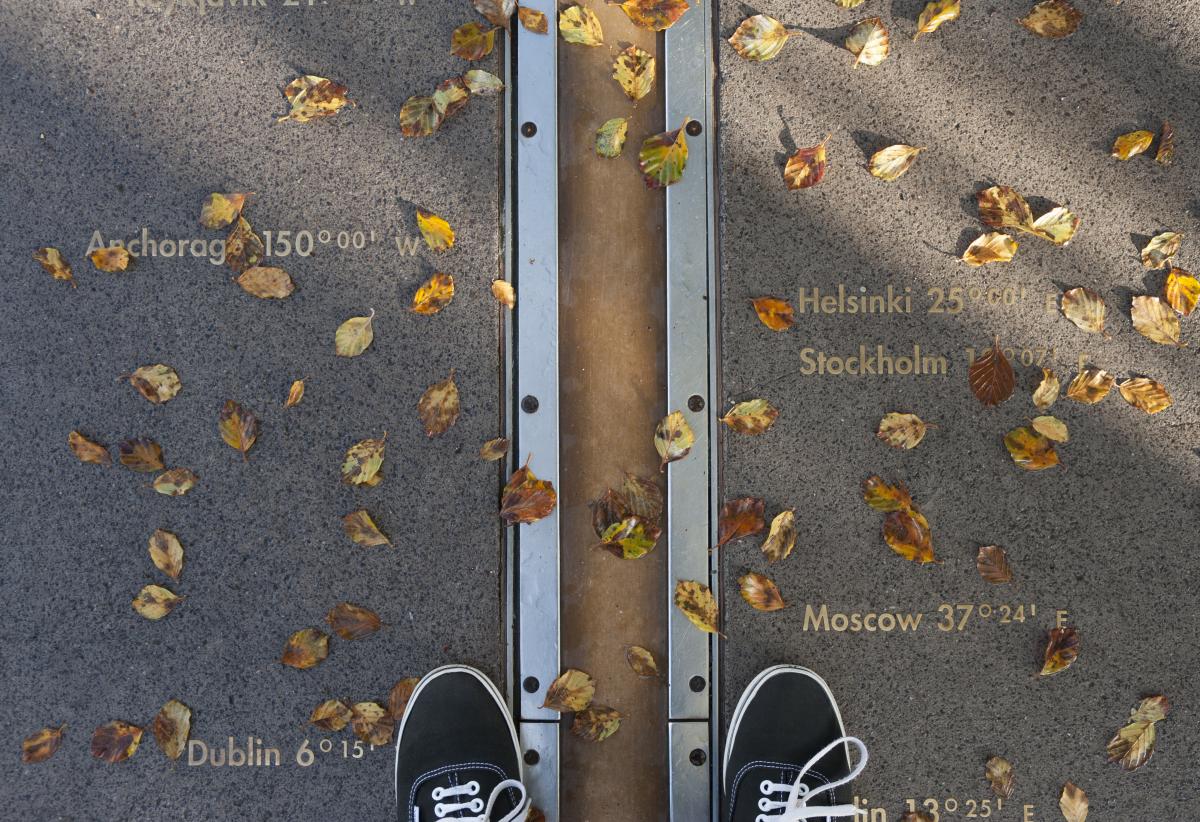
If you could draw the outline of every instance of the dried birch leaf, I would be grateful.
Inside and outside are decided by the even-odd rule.
[[[249,269],[259,264],[265,252],[265,248],[261,239],[254,231],[250,223],[245,217],[239,216],[225,241],[225,261],[229,268],[240,275]]]
[[[925,150],[924,147],[917,147],[901,144],[896,144],[880,150],[874,153],[869,164],[869,170],[872,175],[884,181],[894,181],[907,172],[915,161],[920,152]]]
[[[195,473],[186,468],[176,468],[163,472],[151,483],[156,492],[167,496],[182,496],[192,490],[199,478]]]
[[[575,669],[567,669],[549,685],[542,707],[562,713],[582,711],[590,705],[594,697],[596,686],[595,680],[585,672]]]
[[[717,626],[719,614],[717,603],[709,587],[695,581],[679,580],[676,585],[674,597],[674,604],[695,627],[707,633],[719,633]]]
[[[533,33],[540,34],[548,34],[548,21],[545,15],[541,12],[531,8],[522,6],[518,6],[516,11],[519,21],[523,28]]]
[[[1104,329],[1106,310],[1106,305],[1102,297],[1096,292],[1088,288],[1076,287],[1065,292],[1061,300],[1061,309],[1065,317],[1083,331],[1093,333],[1106,334]]]
[[[914,448],[921,442],[927,431],[928,425],[919,416],[910,413],[890,412],[882,418],[876,434],[879,439],[892,447],[905,450]]]
[[[1034,222],[1031,208],[1023,197],[1014,188],[1007,186],[993,186],[976,194],[981,221],[992,228],[1014,228],[1029,231]]]
[[[486,29],[477,22],[472,21],[461,25],[452,32],[451,41],[451,54],[469,61],[479,61],[491,53],[494,47],[496,28]]]
[[[418,677],[408,677],[397,681],[389,691],[388,700],[388,710],[393,719],[398,722],[402,719],[412,695],[420,681]]]
[[[854,25],[845,43],[846,48],[856,56],[855,66],[860,65],[877,66],[883,62],[890,53],[890,34],[882,19],[878,17],[871,17],[860,21]]]
[[[1053,441],[1061,443],[1065,443],[1069,441],[1069,434],[1066,424],[1052,416],[1045,415],[1036,417],[1031,422],[1031,426],[1034,430]]]
[[[390,541],[377,526],[366,509],[358,509],[343,517],[343,525],[346,535],[357,544],[366,547],[374,547],[382,545],[391,545]]]
[[[866,0],[832,0],[836,5],[844,9],[854,9],[861,5]]]
[[[976,559],[976,567],[981,577],[986,581],[993,584],[1002,584],[1010,582],[1013,577],[1010,565],[1005,550],[999,546],[993,545],[980,547]]]
[[[434,251],[444,251],[453,247],[455,239],[455,234],[452,228],[446,220],[435,214],[417,209],[416,214],[416,219],[419,231],[429,248]]]
[[[68,444],[72,452],[81,462],[86,463],[105,465],[111,465],[111,456],[107,447],[90,439],[78,431],[74,430],[68,434]]]
[[[331,732],[337,732],[342,730],[351,722],[352,714],[350,707],[344,701],[336,699],[330,699],[323,702],[315,708],[309,718],[309,722],[319,729]]]
[[[1031,32],[1045,38],[1058,39],[1066,37],[1073,33],[1081,23],[1083,15],[1065,0],[1044,0],[1036,4],[1028,15],[1017,22]]]
[[[1068,782],[1063,786],[1059,802],[1059,808],[1066,822],[1086,822],[1089,809],[1089,802],[1086,794],[1082,789],[1070,782]]]
[[[375,313],[372,308],[368,316],[352,317],[341,324],[335,333],[335,351],[337,356],[346,357],[360,356],[373,341],[373,320]]]
[[[1095,404],[1106,398],[1114,383],[1114,377],[1104,370],[1092,366],[1088,366],[1076,375],[1067,388],[1066,396],[1071,399],[1086,404]]]
[[[780,610],[785,607],[785,603],[777,586],[772,580],[764,575],[755,572],[751,572],[746,574],[739,579],[740,592],[743,599],[754,609],[767,612]]]
[[[1175,152],[1175,137],[1174,130],[1169,122],[1164,121],[1161,128],[1159,139],[1159,145],[1156,154],[1155,159],[1157,163],[1164,166],[1168,165],[1173,161]]]
[[[934,822],[934,818],[929,814],[923,811],[905,811],[900,818],[898,822]]]
[[[1161,344],[1182,347],[1180,322],[1179,317],[1166,302],[1155,296],[1138,295],[1133,298],[1132,303],[1131,316],[1135,330],[1151,341]]]
[[[654,435],[654,444],[661,458],[660,471],[664,470],[667,464],[682,459],[690,452],[695,440],[694,434],[690,426],[680,411],[674,411],[662,419],[657,426]]]
[[[1107,746],[1108,762],[1117,762],[1127,771],[1134,771],[1146,763],[1151,757],[1154,751],[1156,739],[1156,724],[1164,719],[1170,708],[1168,698],[1162,695],[1155,695],[1142,700],[1136,708],[1131,711],[1130,722],[1119,730]]]
[[[867,478],[862,484],[862,493],[864,501],[873,509],[884,512],[890,512],[911,509],[913,503],[907,488],[901,483],[891,485],[882,480],[879,476],[874,475]]]
[[[799,190],[815,186],[824,178],[827,168],[827,159],[826,146],[831,136],[830,134],[823,141],[815,146],[799,148],[789,157],[785,165],[783,174],[788,190]]]
[[[653,135],[645,139],[639,152],[639,169],[648,188],[655,189],[672,185],[681,179],[687,163],[688,153],[685,130],[688,121],[687,117],[679,129]]]
[[[603,32],[599,19],[591,10],[579,5],[572,5],[559,12],[559,32],[565,42],[587,46],[599,46],[603,44]]]
[[[1195,309],[1200,299],[1200,281],[1188,272],[1177,268],[1172,268],[1169,273],[1164,286],[1164,299],[1175,311],[1184,316],[1189,316]]]
[[[497,94],[503,91],[505,87],[503,81],[495,75],[480,69],[470,69],[463,74],[462,81],[470,93],[475,96],[485,96]]]
[[[72,287],[76,287],[71,268],[58,249],[51,247],[43,247],[36,250],[33,255],[33,259],[39,263],[47,273],[57,280],[70,282]]]
[[[120,463],[135,471],[148,473],[164,469],[161,445],[148,438],[132,438],[118,444],[119,457]]]
[[[121,247],[105,247],[93,251],[89,256],[89,258],[97,270],[109,273],[118,273],[126,271],[132,262],[132,257],[126,249]]]
[[[428,437],[440,436],[457,422],[460,409],[459,394],[454,378],[453,369],[447,378],[428,387],[417,402],[418,412]]]
[[[916,40],[921,34],[934,32],[944,23],[958,19],[961,12],[961,0],[929,0],[918,19],[918,29],[913,39]]]
[[[162,404],[175,397],[181,389],[182,385],[178,375],[173,368],[164,364],[156,364],[139,367],[129,377],[129,381],[142,396],[153,404]]]
[[[388,745],[391,741],[394,729],[394,720],[386,708],[374,702],[358,702],[351,709],[352,716],[351,727],[356,736],[364,742],[373,746],[379,746]]]
[[[169,759],[178,760],[186,748],[191,726],[191,709],[177,699],[172,699],[163,705],[153,722],[152,729],[156,741],[162,751]]]
[[[60,746],[66,725],[64,724],[57,727],[46,727],[26,737],[22,743],[22,764],[36,764],[46,761],[56,753]]]
[[[314,667],[327,657],[329,638],[326,634],[316,628],[306,628],[295,632],[289,637],[280,660],[282,664],[302,670]]]
[[[1173,405],[1173,399],[1162,385],[1153,379],[1142,377],[1138,377],[1124,381],[1117,386],[1123,398],[1131,405],[1149,414],[1155,414],[1167,409]]]
[[[973,267],[978,267],[986,264],[1000,262],[1007,262],[1012,260],[1018,248],[1018,242],[1009,235],[999,232],[990,232],[982,235],[971,243],[962,256],[962,260]]]
[[[1146,269],[1159,269],[1165,267],[1178,252],[1183,238],[1182,234],[1175,232],[1167,231],[1154,236],[1141,251],[1141,257],[1143,265]]]
[[[507,438],[494,438],[486,442],[481,446],[479,454],[484,461],[496,461],[503,458],[509,452],[510,442]]]
[[[985,775],[994,794],[1001,799],[1007,799],[1011,798],[1015,785],[1012,764],[1003,757],[993,756],[985,763]]]
[[[553,485],[550,481],[538,479],[526,464],[512,474],[502,494],[500,509],[500,516],[507,526],[522,523],[529,524],[544,518],[552,512],[557,502],[557,495]]]
[[[278,267],[255,265],[242,272],[236,281],[242,289],[253,296],[263,299],[283,299],[291,295],[296,288],[293,281],[286,271]]]
[[[639,517],[649,523],[657,522],[661,516],[663,508],[663,491],[655,481],[631,474],[626,474],[622,487],[621,496],[627,507],[629,514]]]
[[[765,529],[764,513],[765,503],[762,498],[744,497],[727,501],[722,507],[719,519],[717,548],[722,547],[731,541],[760,533]]]
[[[232,193],[228,194],[212,193],[203,201],[199,222],[205,229],[220,229],[229,225],[240,216],[248,195],[244,193]]]
[[[1058,457],[1051,440],[1031,427],[1018,427],[1004,436],[1004,443],[1015,464],[1029,471],[1036,471],[1051,468],[1058,464]]]
[[[492,294],[499,303],[509,309],[514,309],[516,298],[515,291],[511,283],[505,280],[496,279],[492,281],[490,289]]]
[[[1050,407],[1057,400],[1060,390],[1060,381],[1053,371],[1047,368],[1042,368],[1042,378],[1032,395],[1032,400],[1036,407],[1043,410]]]
[[[173,580],[178,580],[182,572],[184,559],[184,550],[176,534],[160,529],[156,529],[148,540],[148,551],[154,565]]]
[[[256,415],[233,400],[226,400],[219,417],[219,432],[224,442],[231,447],[241,452],[244,460],[248,459],[248,452],[257,440],[259,425]]]
[[[779,410],[772,405],[765,399],[753,399],[735,404],[720,421],[736,432],[745,434],[754,435],[762,434],[771,427],[779,416]]]
[[[1081,222],[1080,218],[1064,206],[1057,206],[1036,219],[1029,228],[1030,232],[1059,246],[1066,245],[1073,238]]]
[[[399,113],[401,132],[404,137],[419,137],[430,136],[440,127],[443,118],[432,96],[414,95],[406,100]]]
[[[304,396],[305,388],[305,379],[297,379],[291,384],[287,398],[285,402],[285,408],[295,407],[301,402]]]
[[[571,727],[572,734],[589,741],[596,742],[603,741],[615,733],[620,727],[621,714],[609,706],[594,705],[575,714]]]
[[[768,562],[773,564],[786,558],[793,551],[797,537],[794,510],[785,510],[777,515],[772,521],[767,538],[762,544],[761,549]]]
[[[659,678],[660,673],[653,655],[649,650],[639,646],[628,646],[625,656],[627,663],[637,676],[643,678]]]
[[[509,27],[510,19],[516,7],[515,0],[473,0],[473,7],[490,22],[505,29]]]
[[[773,331],[785,331],[794,324],[794,307],[786,300],[770,297],[761,297],[752,300],[753,307],[761,323]]]
[[[630,45],[619,54],[613,64],[613,76],[629,98],[635,101],[643,99],[652,89],[655,76],[656,59],[638,46]]]
[[[661,31],[670,28],[689,8],[688,0],[625,0],[616,4],[625,12],[631,22],[642,28],[654,31]]]
[[[376,439],[365,439],[354,444],[346,452],[341,470],[343,481],[348,484],[373,486],[378,482],[374,479],[378,476],[385,454],[386,432],[383,437]]]
[[[1040,676],[1051,676],[1067,669],[1077,659],[1079,651],[1079,639],[1076,629],[1069,627],[1060,627],[1051,629],[1044,652],[1044,664],[1040,672]]]
[[[432,95],[433,104],[443,123],[465,106],[469,100],[471,95],[463,78],[459,77],[452,77],[439,84]]]
[[[383,626],[380,617],[373,611],[367,608],[347,602],[343,602],[333,607],[326,615],[326,620],[332,630],[344,640],[356,640],[363,639],[378,631]]]
[[[149,620],[158,620],[168,615],[183,601],[183,597],[178,596],[167,589],[156,585],[147,585],[142,588],[137,597],[132,600],[132,606],[138,614]]]
[[[1144,152],[1150,148],[1155,136],[1153,132],[1143,130],[1139,130],[1120,135],[1116,138],[1110,155],[1118,160],[1125,161]]]
[[[290,105],[289,114],[278,118],[276,122],[293,121],[302,123],[335,115],[349,103],[346,97],[347,87],[323,77],[312,75],[303,75],[292,80],[285,88],[283,92]]]
[[[621,155],[626,139],[628,127],[628,118],[617,117],[608,120],[596,131],[595,144],[596,155],[607,158],[615,158]]]
[[[114,764],[127,760],[136,753],[143,734],[142,728],[120,720],[114,720],[96,728],[91,739],[91,752],[94,757],[110,764]]]
[[[438,313],[451,302],[455,292],[455,286],[453,276],[442,273],[436,273],[417,290],[412,299],[412,310],[416,313],[428,316]]]
[[[994,341],[993,346],[974,360],[969,367],[968,375],[970,388],[982,404],[989,407],[997,405],[1010,397],[1015,388],[1015,376],[1011,365],[999,345],[998,341]]]
[[[750,61],[766,61],[775,59],[791,35],[779,20],[764,14],[757,14],[743,20],[728,41],[740,56]]]
[[[924,565],[941,562],[935,556],[932,546],[931,530],[925,517],[916,509],[908,508],[890,512],[884,517],[883,534],[886,544],[896,553],[907,560]]]
[[[601,535],[601,546],[620,559],[637,559],[643,557],[653,549],[660,534],[660,529],[656,526],[647,523],[637,516],[630,516],[608,526]]]

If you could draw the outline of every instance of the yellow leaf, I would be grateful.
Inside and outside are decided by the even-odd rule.
[[[571,727],[572,734],[588,741],[600,742],[614,734],[620,727],[621,715],[618,711],[607,706],[593,705],[575,714]]]
[[[259,424],[256,415],[233,400],[227,400],[222,409],[219,416],[219,431],[224,442],[233,448],[240,451],[245,461],[248,457],[248,452],[255,442],[258,435]]]
[[[690,452],[695,440],[694,434],[690,426],[680,411],[674,411],[662,419],[657,426],[654,437],[654,444],[661,458],[660,470],[665,470],[666,465],[683,458]]]
[[[176,534],[160,529],[156,529],[148,540],[148,550],[153,563],[156,567],[173,580],[178,580],[182,572],[184,557],[183,548]]]
[[[167,589],[156,585],[146,585],[141,590],[137,597],[133,599],[132,606],[138,614],[149,620],[159,620],[171,613],[183,600],[183,599]]]
[[[888,512],[912,509],[912,499],[907,489],[902,482],[891,486],[878,476],[874,475],[867,478],[862,484],[862,493],[864,501],[871,507],[879,511]]]
[[[1054,404],[1058,397],[1060,390],[1060,381],[1051,369],[1043,368],[1041,381],[1033,393],[1032,400],[1036,407],[1043,410]]]
[[[336,732],[344,729],[350,722],[352,718],[352,713],[350,708],[344,701],[336,699],[330,699],[321,703],[312,713],[309,720],[311,724],[324,731]]]
[[[1081,221],[1079,217],[1065,207],[1059,206],[1052,209],[1036,219],[1029,229],[1030,233],[1048,240],[1059,246],[1066,245],[1073,237],[1076,232]]]
[[[291,278],[282,268],[256,265],[245,270],[237,279],[238,285],[250,295],[263,299],[282,299],[291,295],[295,289],[294,283]]]
[[[1033,471],[1048,469],[1058,464],[1058,457],[1051,440],[1031,427],[1019,427],[1009,432],[1004,439],[1005,445],[1015,463],[1026,470]]]
[[[485,461],[496,461],[504,457],[508,452],[510,444],[508,438],[494,438],[484,443],[480,450],[480,457]]]
[[[406,100],[399,113],[401,132],[404,137],[417,137],[430,136],[440,127],[443,117],[438,109],[432,96],[414,95]]]
[[[653,655],[649,650],[639,646],[629,646],[626,650],[626,661],[637,676],[644,678],[659,678],[660,673]]]
[[[761,297],[752,300],[753,307],[761,323],[773,331],[786,331],[794,322],[794,309],[788,301],[772,297]]]
[[[534,9],[522,6],[518,6],[516,12],[521,25],[527,30],[533,33],[540,34],[544,34],[548,33],[548,22],[546,16],[541,12]]]
[[[626,0],[616,3],[627,15],[631,22],[642,28],[654,31],[660,31],[670,28],[686,11],[689,7],[687,0]]]
[[[90,747],[93,757],[112,764],[127,760],[134,755],[138,748],[143,734],[142,728],[120,720],[114,720],[96,728],[92,737]]]
[[[779,416],[779,411],[768,400],[759,398],[745,401],[735,404],[720,421],[736,432],[745,434],[754,435],[762,434],[770,428]]]
[[[344,640],[357,640],[365,638],[378,631],[383,626],[380,617],[373,611],[367,608],[347,602],[343,602],[333,607],[326,615],[326,621],[334,632]]]
[[[291,384],[287,398],[285,402],[285,408],[295,407],[302,401],[305,391],[305,379],[297,379]]]
[[[1034,418],[1031,422],[1031,428],[1054,442],[1065,443],[1069,441],[1069,434],[1066,424],[1051,415],[1042,415]]]
[[[643,175],[647,187],[653,189],[669,186],[681,179],[687,163],[688,153],[685,131],[688,122],[687,118],[679,129],[653,135],[645,139],[639,153],[639,169]]]
[[[870,174],[884,181],[894,181],[907,172],[915,161],[919,153],[926,149],[902,144],[896,144],[875,152],[870,161],[869,166]]]
[[[234,193],[228,194],[212,193],[203,201],[200,218],[200,224],[206,229],[218,229],[226,227],[234,221],[241,213],[248,195],[244,193]]]
[[[890,53],[890,34],[882,19],[878,17],[871,17],[860,21],[853,26],[845,44],[846,48],[856,56],[855,66],[860,65],[876,66],[882,63]]]
[[[1012,764],[1003,757],[993,756],[985,763],[985,776],[989,783],[994,794],[1001,799],[1010,799],[1014,789],[1014,778]]]
[[[594,697],[596,686],[595,680],[586,673],[576,669],[567,669],[549,685],[542,707],[562,713],[582,711],[590,705]]]
[[[135,471],[144,472],[151,472],[160,470],[164,468],[161,446],[154,441],[147,438],[134,438],[118,443],[119,462]]]
[[[523,523],[528,524],[544,518],[552,512],[557,502],[557,494],[551,481],[538,479],[526,464],[513,473],[503,491],[501,500],[500,517],[508,525]]]
[[[129,380],[142,396],[154,404],[162,404],[175,397],[182,388],[177,372],[163,363],[139,367],[130,375]]]
[[[779,20],[764,14],[757,14],[743,20],[728,41],[739,55],[747,60],[764,61],[775,59],[791,35]]]
[[[1167,231],[1154,236],[1142,250],[1141,255],[1143,266],[1148,269],[1157,269],[1165,267],[1178,252],[1184,235],[1176,232]]]
[[[1158,164],[1165,166],[1170,164],[1174,160],[1175,146],[1175,141],[1174,130],[1169,122],[1164,121],[1161,128],[1159,140],[1159,146],[1156,153],[1155,159]]]
[[[565,42],[589,46],[598,46],[603,44],[603,33],[599,19],[591,10],[579,5],[571,5],[559,13],[559,32]]]
[[[451,54],[469,61],[478,61],[490,54],[493,49],[497,28],[486,29],[477,22],[472,21],[461,25],[453,31],[451,39]]]
[[[961,12],[961,0],[930,0],[924,8],[918,19],[918,30],[914,36],[915,41],[922,33],[931,33],[937,30],[943,23],[958,19]]]
[[[1106,305],[1102,297],[1096,292],[1088,288],[1076,287],[1065,292],[1061,301],[1061,309],[1065,317],[1083,331],[1093,333],[1105,334],[1104,328],[1106,312]]]
[[[515,8],[515,0],[473,0],[473,7],[484,17],[495,25],[508,29],[510,24],[510,20]]]
[[[153,722],[152,729],[157,743],[162,751],[169,759],[178,760],[186,747],[190,731],[191,710],[180,701],[172,699],[163,705]]]
[[[459,111],[470,100],[470,93],[463,78],[459,77],[452,77],[439,84],[432,95],[434,106],[441,118],[441,123]]]
[[[608,526],[601,535],[601,547],[621,559],[639,559],[649,553],[654,547],[660,534],[660,529],[656,526],[647,523],[637,516],[629,516]]]
[[[1151,757],[1154,751],[1156,739],[1156,724],[1165,718],[1170,708],[1169,700],[1163,694],[1144,698],[1131,712],[1129,724],[1121,728],[1108,744],[1106,749],[1109,762],[1117,762],[1127,771],[1134,771],[1146,763]]]
[[[115,273],[126,271],[131,263],[132,257],[126,249],[121,247],[106,247],[97,249],[90,254],[89,258],[97,269],[104,272]]]
[[[1200,280],[1182,269],[1172,268],[1169,273],[1164,286],[1164,299],[1175,311],[1184,316],[1190,315],[1195,309],[1200,297]]]
[[[313,75],[303,75],[292,80],[285,88],[283,92],[291,107],[288,114],[278,118],[278,122],[293,121],[302,123],[335,115],[349,103],[346,97],[347,87],[325,78]]]
[[[1082,20],[1082,14],[1064,0],[1041,0],[1026,17],[1018,21],[1028,30],[1044,38],[1057,39],[1068,36],[1076,30]]]
[[[1138,295],[1133,298],[1131,313],[1134,328],[1148,339],[1157,343],[1182,347],[1180,339],[1181,330],[1179,317],[1166,302],[1155,296]]]
[[[1069,385],[1066,392],[1067,398],[1086,404],[1096,404],[1105,398],[1113,386],[1114,380],[1113,376],[1104,370],[1092,366],[1088,366],[1078,373]]]
[[[488,95],[497,94],[505,89],[503,81],[498,77],[486,71],[478,69],[470,69],[463,74],[463,82],[472,95]]]
[[[491,291],[493,295],[500,304],[510,309],[514,309],[516,298],[515,291],[511,283],[505,280],[496,279],[491,283]]]
[[[1143,130],[1139,130],[1120,135],[1115,141],[1110,155],[1117,159],[1124,161],[1144,152],[1151,146],[1155,136],[1153,132]]]
[[[59,749],[66,724],[55,727],[46,727],[25,738],[22,743],[22,753],[21,760],[22,764],[36,764],[48,760]]]
[[[628,118],[618,118],[608,119],[596,132],[595,143],[595,151],[599,156],[607,158],[615,158],[621,155],[626,139],[628,127]]]
[[[916,447],[926,434],[928,426],[919,416],[910,413],[890,412],[883,417],[878,427],[877,437],[884,442],[895,448],[908,450]]]
[[[884,519],[883,534],[886,544],[896,553],[905,559],[925,565],[939,562],[933,552],[929,522],[921,513],[911,508],[889,512]]]
[[[768,536],[761,546],[761,551],[770,563],[778,562],[788,557],[794,549],[797,536],[794,510],[785,510],[776,515],[771,524]]]
[[[386,434],[381,438],[363,440],[351,446],[346,452],[341,471],[344,483],[358,485],[374,485],[384,459]]]
[[[347,536],[357,544],[367,547],[373,547],[392,544],[379,528],[365,509],[359,509],[343,517],[344,530]]]
[[[787,160],[783,172],[785,182],[789,190],[799,190],[815,186],[824,178],[827,168],[827,158],[826,145],[832,135],[828,135],[822,142],[814,146],[798,148]]]
[[[57,280],[70,282],[72,287],[76,287],[70,266],[57,248],[44,247],[36,250],[33,255],[33,259],[39,263],[47,273]]]
[[[225,241],[225,262],[234,272],[240,274],[256,265],[262,260],[265,249],[262,240],[254,231],[248,220],[244,216],[239,216]]]
[[[861,5],[866,0],[832,0],[836,5],[844,9],[854,9]]]
[[[1033,222],[1032,210],[1026,201],[1014,188],[1007,186],[993,186],[976,194],[981,221],[992,228],[1016,228],[1027,231],[1031,229]]]
[[[457,422],[460,409],[459,395],[452,370],[449,376],[444,380],[429,386],[418,401],[418,412],[428,437],[440,436]]]
[[[373,746],[382,746],[390,744],[394,728],[395,721],[387,709],[374,702],[359,702],[352,707],[352,729],[356,736],[364,742]]]
[[[613,77],[631,100],[637,101],[645,97],[652,89],[655,76],[656,61],[653,56],[636,46],[630,45],[619,54],[613,64]]]
[[[82,462],[87,463],[105,465],[111,465],[111,456],[107,447],[90,439],[78,431],[72,430],[68,436],[68,445],[77,458]]]
[[[989,263],[1012,261],[1018,248],[1018,242],[1009,235],[998,232],[990,232],[982,235],[972,242],[965,251],[962,260],[975,268]]]
[[[1012,581],[1012,573],[1005,550],[999,546],[992,545],[980,547],[977,554],[976,567],[981,577],[986,581],[993,584],[1002,584]]]
[[[1155,414],[1167,409],[1173,405],[1173,399],[1162,385],[1153,379],[1142,377],[1130,379],[1118,384],[1118,388],[1123,398],[1131,405],[1149,414]]]
[[[739,579],[740,593],[742,597],[749,605],[757,610],[770,612],[780,610],[785,607],[785,603],[779,590],[774,581],[764,575],[755,572],[751,572],[744,575]]]
[[[1051,630],[1044,652],[1044,663],[1039,675],[1044,677],[1053,675],[1065,670],[1072,665],[1079,655],[1079,640],[1076,629],[1069,627],[1059,627]]]
[[[698,582],[681,580],[676,585],[674,596],[674,604],[694,626],[707,633],[719,633],[717,626],[719,615],[717,603],[709,587]]]
[[[435,251],[444,251],[453,247],[455,236],[454,231],[446,220],[435,214],[417,209],[416,217],[419,230],[429,248]]]
[[[417,290],[412,299],[412,310],[416,313],[426,316],[436,314],[452,301],[455,291],[455,284],[452,275],[441,273],[436,273]]]
[[[1089,803],[1086,793],[1071,782],[1067,782],[1062,789],[1059,804],[1060,810],[1066,822],[1086,822],[1089,810]]]
[[[282,664],[302,670],[314,667],[327,657],[329,636],[314,628],[305,628],[294,633],[289,637],[280,660]]]
[[[341,324],[335,333],[335,349],[337,356],[348,357],[360,356],[373,341],[373,318],[375,314],[373,308],[368,316],[352,317]]]
[[[156,477],[152,485],[156,492],[168,496],[182,496],[189,492],[195,485],[199,478],[190,470],[186,468],[176,468],[165,472]]]

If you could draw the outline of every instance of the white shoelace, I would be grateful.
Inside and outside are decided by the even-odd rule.
[[[481,787],[477,781],[471,781],[464,784],[445,788],[437,787],[432,790],[432,798],[437,801],[434,810],[435,820],[443,820],[452,819],[456,822],[522,822],[530,805],[524,785],[516,780],[509,779],[501,782],[495,787],[485,805],[484,800],[478,796]],[[513,788],[520,792],[521,798],[512,812],[497,820],[492,820],[491,814],[497,801],[505,791]],[[465,811],[478,815],[461,817],[450,814]],[[458,801],[464,797],[474,797],[466,801]],[[416,817],[416,822],[420,822],[419,810]],[[442,802],[448,798],[450,802]]]
[[[758,802],[759,809],[764,812],[783,811],[778,815],[758,814],[755,822],[793,822],[834,817],[854,817],[859,809],[853,804],[829,806],[808,806],[809,799],[833,790],[853,780],[862,772],[868,760],[868,752],[864,743],[856,737],[844,736],[832,742],[815,755],[801,768],[794,784],[779,783],[763,780],[760,784],[760,790],[763,795]],[[844,744],[856,746],[860,755],[858,761],[846,776],[811,791],[803,780],[812,767],[837,747]],[[787,797],[782,802],[771,798],[773,794],[787,793]]]

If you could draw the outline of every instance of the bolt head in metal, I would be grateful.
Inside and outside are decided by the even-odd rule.
[[[523,687],[526,692],[531,693],[536,693],[539,689],[540,685],[539,681],[536,677],[530,676],[523,679]]]
[[[540,755],[535,749],[530,749],[524,753],[523,757],[525,764],[532,766],[537,764],[540,760]]]
[[[527,138],[533,137],[537,132],[537,126],[532,122],[525,122],[520,128],[520,133]]]
[[[696,120],[690,120],[686,127],[686,133],[690,136],[697,136],[702,133],[703,128],[700,122]]]
[[[703,766],[707,760],[706,752],[703,749],[697,748],[691,751],[689,755],[689,760],[694,766]]]
[[[690,690],[696,693],[702,692],[706,686],[706,681],[704,677],[698,675],[692,677],[689,682]]]
[[[539,402],[537,398],[531,395],[528,395],[521,400],[521,407],[523,411],[530,414],[535,413],[539,407]]]
[[[702,411],[705,407],[705,401],[703,397],[695,393],[694,395],[690,396],[687,404],[690,411],[697,412]]]

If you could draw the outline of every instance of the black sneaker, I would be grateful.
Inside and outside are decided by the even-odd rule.
[[[479,822],[520,822],[525,819],[530,803],[522,783],[521,752],[517,734],[502,694],[484,674],[470,667],[454,665],[439,668],[426,675],[414,689],[397,732],[395,774],[398,821],[403,822],[433,822],[440,819]]]
[[[744,691],[734,712],[727,734],[723,766],[724,822],[793,822],[855,817],[856,812],[850,782],[864,769],[869,754],[860,739],[846,736],[838,707],[826,683],[816,674],[802,667],[779,665],[760,672]],[[858,748],[858,763],[850,767],[850,747]]]

